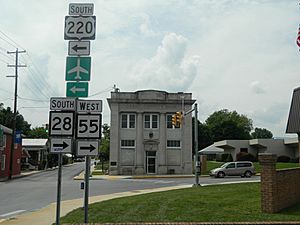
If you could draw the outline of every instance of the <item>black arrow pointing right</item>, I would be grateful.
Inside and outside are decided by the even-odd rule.
[[[62,144],[58,143],[60,144],[53,144],[53,147],[58,148],[58,147],[62,147],[63,150],[69,146],[66,142],[65,143],[64,140]]]
[[[96,149],[91,143],[90,146],[80,146],[80,149],[83,150],[89,150],[91,152]]]
[[[85,50],[88,48],[83,46],[81,47],[76,44],[76,45],[73,46],[72,49],[77,52],[79,50]]]

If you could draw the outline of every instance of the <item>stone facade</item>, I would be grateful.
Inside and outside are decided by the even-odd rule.
[[[185,116],[181,127],[174,128],[171,122],[172,114],[179,111],[187,112],[191,109],[194,102],[190,93],[168,93],[164,91],[146,90],[145,91],[129,92],[112,92],[108,101],[111,112],[110,145],[110,168],[109,170],[111,175],[120,175],[163,174],[192,174],[192,118],[191,114]]]

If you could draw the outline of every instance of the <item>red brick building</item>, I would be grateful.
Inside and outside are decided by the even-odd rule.
[[[10,172],[11,152],[12,134],[12,130],[2,125],[0,125],[0,127],[3,131],[3,140],[0,141],[0,180],[4,180],[8,179]],[[12,177],[15,176],[19,175],[21,172],[21,163],[22,149],[22,145],[20,144],[16,144],[14,145],[13,158],[13,168]]]

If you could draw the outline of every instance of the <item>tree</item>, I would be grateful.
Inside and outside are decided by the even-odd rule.
[[[272,132],[264,128],[259,128],[257,127],[253,130],[255,131],[251,133],[252,138],[256,139],[257,138],[273,138],[273,136]]]
[[[198,148],[199,150],[204,148],[212,144],[213,144],[208,127],[205,123],[201,123],[198,119]],[[195,119],[193,116],[192,121],[192,144],[193,154],[195,153],[194,151],[195,149],[194,144],[194,129]]]
[[[238,114],[236,111],[229,112],[228,109],[223,109],[218,111],[217,111],[212,114],[207,118],[205,122],[208,128],[210,135],[212,141],[214,142],[226,139],[250,139],[251,137],[250,133],[253,127],[252,124],[252,120],[247,117],[248,116]]]
[[[0,103],[0,124],[12,129],[13,119],[13,112],[10,107],[7,107],[5,110],[3,103]],[[31,125],[26,121],[25,121],[23,116],[17,112],[16,119],[16,130],[18,130],[22,131],[23,134],[28,134],[29,130],[30,132],[30,127]]]
[[[103,137],[101,139],[100,151],[100,155],[106,162],[109,158],[110,142],[110,128],[108,124],[103,124],[102,129],[103,127]]]
[[[46,129],[47,128],[41,127],[36,127],[34,128],[28,132],[27,137],[30,138],[46,138],[44,139],[48,138],[48,133]]]

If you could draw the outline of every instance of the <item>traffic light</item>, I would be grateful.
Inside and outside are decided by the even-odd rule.
[[[181,127],[183,116],[182,112],[176,112],[175,116],[176,114],[176,121],[179,127]]]
[[[172,117],[172,125],[175,127],[177,124],[177,118],[176,114],[173,114]]]

